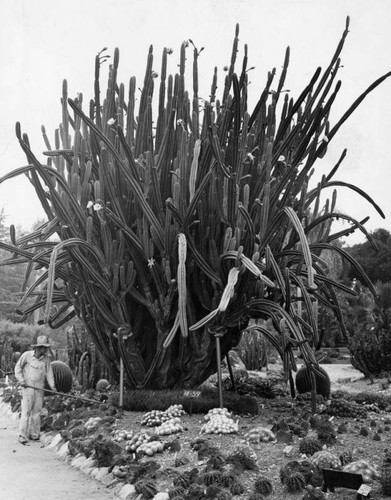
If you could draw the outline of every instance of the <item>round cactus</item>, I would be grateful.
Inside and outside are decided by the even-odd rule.
[[[222,477],[222,472],[217,470],[206,471],[202,476],[201,475],[202,481],[206,486],[214,485],[218,485],[221,483]]]
[[[337,469],[341,469],[341,462],[339,458],[334,454],[326,450],[322,450],[315,453],[311,458],[312,464],[321,469],[324,468]]]
[[[235,474],[228,470],[223,470],[220,478],[219,483],[221,486],[229,488],[230,486],[236,482],[236,478]]]
[[[144,498],[150,499],[154,497],[156,495],[157,491],[155,484],[150,481],[138,480],[134,485],[136,493],[141,494],[142,494]]]
[[[317,423],[316,428],[317,433],[318,437],[319,440],[324,443],[331,443],[335,441],[337,435],[337,431],[335,427],[331,422],[327,420],[324,420]]]
[[[304,490],[304,489],[306,485],[306,481],[304,475],[298,471],[294,472],[289,476],[285,482],[287,489],[290,493],[296,493],[301,491]]]
[[[175,486],[169,490],[168,493],[169,499],[175,498],[178,497],[178,498],[182,498],[185,496],[186,490],[185,488],[179,486]]]
[[[188,474],[186,472],[184,473],[183,473],[174,478],[173,482],[174,486],[178,486],[182,488],[186,489],[190,486],[191,482]]]
[[[318,371],[323,375],[321,376],[317,374],[315,375],[316,383],[316,392],[327,400],[330,399],[331,383],[330,378],[328,374],[322,367],[318,367]],[[298,370],[296,375],[295,382],[297,391],[300,395],[311,391],[311,381],[310,370],[304,366]]]
[[[306,454],[306,455],[310,456],[317,452],[318,451],[322,450],[322,446],[321,442],[317,439],[313,438],[305,438],[300,442],[299,449],[300,453]]]
[[[230,490],[230,491],[234,496],[243,494],[245,492],[245,488],[242,483],[236,481],[231,485]]]
[[[96,390],[100,392],[105,391],[107,390],[110,385],[110,382],[106,379],[100,379],[96,384]]]
[[[311,480],[313,472],[313,467],[312,463],[307,460],[299,461],[292,460],[286,463],[280,470],[280,478],[282,483],[286,484],[287,480],[293,473],[300,472],[303,476],[307,483]]]
[[[270,495],[273,491],[273,487],[271,481],[267,479],[262,477],[258,477],[255,481],[254,486],[255,491],[265,496],[266,496]]]
[[[363,475],[362,476],[364,483],[369,483],[375,480],[381,479],[383,470],[382,468],[380,474],[378,469],[371,465],[365,460],[357,460],[346,465],[343,469],[344,472],[349,472]],[[386,462],[387,461],[383,461],[383,467]]]
[[[51,366],[53,373],[55,384],[56,390],[60,392],[67,393],[71,391],[73,383],[73,376],[71,370],[67,364],[59,360],[51,361]],[[45,388],[50,389],[46,381]]]

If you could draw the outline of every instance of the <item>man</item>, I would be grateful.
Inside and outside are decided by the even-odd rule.
[[[15,375],[22,388],[21,416],[19,426],[19,442],[22,444],[27,444],[29,439],[38,440],[40,436],[40,432],[41,414],[43,406],[45,381],[46,379],[52,391],[56,391],[54,378],[49,355],[49,349],[50,345],[48,336],[38,336],[36,344],[32,345],[34,350],[24,352],[20,357],[15,367]]]

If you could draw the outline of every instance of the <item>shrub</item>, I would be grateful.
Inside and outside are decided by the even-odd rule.
[[[373,376],[380,375],[384,373],[391,373],[391,310],[381,311],[375,318],[375,323],[365,323],[357,326],[354,332],[349,334],[348,341],[348,345],[351,356],[351,362],[353,366],[367,377],[372,378]]]

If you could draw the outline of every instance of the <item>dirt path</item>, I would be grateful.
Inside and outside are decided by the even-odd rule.
[[[24,446],[18,443],[17,436],[17,421],[9,417],[2,409],[0,403],[0,499],[5,500],[76,500],[81,498],[85,500],[108,500],[119,499],[100,483],[55,457],[52,451],[43,447],[42,442],[31,442],[31,446]]]

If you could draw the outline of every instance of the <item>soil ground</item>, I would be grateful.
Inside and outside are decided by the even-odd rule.
[[[0,498],[7,500],[47,500],[64,499],[75,500],[81,498],[86,500],[115,498],[111,491],[58,459],[48,450],[41,447],[40,443],[34,443],[28,448],[17,443],[16,422],[11,423],[0,416]],[[239,416],[239,433],[227,435],[200,435],[200,429],[204,422],[203,415],[181,416],[184,432],[174,435],[162,437],[163,443],[178,439],[180,450],[173,453],[166,451],[151,458],[160,466],[155,478],[159,491],[167,491],[172,485],[173,477],[194,467],[201,469],[206,465],[206,459],[199,460],[197,454],[192,448],[191,444],[194,439],[202,437],[219,448],[224,456],[239,447],[248,445],[243,436],[252,428],[261,426],[271,429],[271,422],[284,417],[292,416],[292,408],[287,398],[259,400],[259,415]],[[334,417],[333,421],[336,426],[344,422],[347,431],[339,434],[329,450],[337,456],[348,450],[352,452],[355,460],[363,459],[373,466],[380,466],[385,449],[391,446],[391,432],[385,424],[391,417],[391,413],[384,411],[370,411],[366,419],[358,419]],[[246,500],[252,492],[255,479],[261,475],[273,483],[273,492],[268,498],[272,500],[296,500],[302,498],[303,493],[289,493],[281,483],[279,474],[282,466],[292,460],[304,460],[299,451],[299,438],[294,435],[290,450],[285,442],[276,442],[252,444],[251,448],[257,459],[258,471],[246,471],[239,478],[245,488],[245,493],[231,497],[236,500]],[[391,391],[387,386],[387,380],[377,380],[372,384],[348,364],[322,365],[329,374],[332,382],[332,391],[363,392],[371,392],[391,395]],[[121,419],[117,420],[117,427],[134,433],[148,431],[152,433],[153,429],[140,426],[144,413],[132,412],[124,412]],[[342,488],[338,488],[335,493],[326,494],[327,499],[348,500],[356,498],[356,491]],[[375,481],[370,484],[372,489],[371,498],[382,500],[386,498],[381,492],[380,484]],[[178,467],[178,457],[190,460],[187,464]],[[362,427],[368,428],[368,435],[364,436],[359,433]],[[380,437],[380,441],[373,440],[376,433]],[[278,365],[273,365],[270,369],[279,369]],[[384,432],[378,433],[379,428]]]

